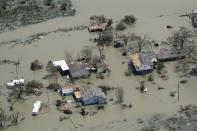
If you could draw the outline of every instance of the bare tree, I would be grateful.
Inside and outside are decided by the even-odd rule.
[[[197,75],[197,46],[195,45],[195,41],[192,39],[194,34],[193,33],[192,31],[187,29],[188,28],[182,27],[179,30],[175,31],[172,35],[167,38],[167,44],[169,44],[171,48],[179,54],[185,56],[185,59],[178,61],[177,65],[176,66],[176,71],[180,71],[184,73],[184,75]]]
[[[146,35],[143,36],[143,38],[133,33],[130,34],[124,38],[125,44],[128,51],[133,52],[140,52],[146,49],[152,48],[152,42],[154,41],[151,41],[150,37],[149,37]]]
[[[192,39],[192,31],[191,31],[184,27],[180,27],[180,29],[176,31],[170,36],[167,39],[167,43],[174,49],[179,52],[182,51],[187,51],[192,49],[191,47],[195,46],[194,45],[194,41]]]
[[[17,113],[13,113],[11,117],[12,117],[12,122],[13,124],[17,124],[18,122],[19,116],[19,112],[15,112]]]
[[[92,59],[93,52],[91,48],[89,47],[87,47],[81,50],[81,52],[82,57],[84,57],[87,62],[90,62]]]
[[[65,59],[68,64],[70,64],[73,60],[73,56],[71,51],[66,50],[64,53],[65,53]]]
[[[116,89],[117,100],[116,103],[122,103],[123,101],[123,97],[124,93],[122,88],[118,87]]]
[[[53,66],[53,62],[51,61],[50,60],[47,64],[46,69],[51,73],[52,77],[55,81],[57,84],[58,78],[58,74],[59,74],[57,69]]]
[[[108,29],[104,31],[99,35],[98,41],[98,45],[101,46],[106,46],[104,45],[108,46],[112,43],[114,39],[114,35],[112,30],[110,29]]]
[[[100,62],[102,62],[102,60],[103,60],[105,56],[103,52],[103,48],[104,49],[102,46],[98,46],[99,55],[100,59]]]

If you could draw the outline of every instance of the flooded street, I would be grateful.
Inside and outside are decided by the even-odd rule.
[[[156,72],[153,72],[156,84],[152,84],[151,82],[146,82],[145,84],[148,89],[148,93],[142,94],[135,88],[139,85],[139,81],[147,80],[149,75],[143,76],[133,76],[127,77],[123,74],[127,68],[128,59],[122,56],[120,50],[112,47],[108,47],[104,50],[106,58],[105,60],[111,70],[111,74],[103,80],[94,78],[81,81],[90,81],[97,85],[104,84],[112,86],[118,86],[124,89],[124,103],[132,103],[133,107],[130,109],[121,109],[119,105],[114,104],[110,102],[106,105],[105,110],[97,113],[96,115],[83,117],[79,114],[74,114],[71,118],[73,122],[85,125],[81,128],[75,129],[72,124],[71,121],[67,120],[60,122],[58,117],[63,114],[56,110],[55,103],[56,100],[61,98],[58,93],[50,92],[49,90],[50,106],[50,112],[45,114],[40,114],[36,117],[31,117],[31,113],[33,106],[33,104],[37,99],[47,103],[47,95],[45,91],[40,97],[28,96],[26,100],[22,103],[17,103],[15,108],[25,117],[24,121],[18,125],[5,129],[5,131],[64,131],[62,130],[70,131],[74,130],[85,131],[113,131],[121,130],[128,131],[139,129],[136,123],[136,119],[159,113],[164,114],[172,114],[178,111],[180,105],[197,104],[196,100],[197,98],[196,78],[190,77],[188,83],[180,85],[180,100],[177,102],[177,96],[173,97],[169,97],[169,92],[177,90],[177,85],[180,80],[179,74],[174,72],[175,62],[169,62],[165,63],[166,68],[169,76],[169,80],[165,81],[158,77]],[[133,32],[142,36],[147,35],[159,42],[165,40],[170,33],[182,26],[186,27],[193,30],[190,19],[178,16],[196,9],[197,1],[193,0],[122,0],[73,0],[73,4],[78,13],[74,16],[54,19],[45,22],[24,27],[13,31],[0,34],[0,42],[9,40],[22,39],[37,33],[53,31],[59,28],[66,28],[81,25],[89,25],[89,17],[93,15],[104,15],[108,18],[112,18],[115,23],[126,15],[131,14],[135,15],[137,18],[137,23],[128,29],[129,32]],[[38,80],[43,82],[47,86],[49,82],[48,80],[42,80],[42,77],[46,75],[45,69],[40,71],[32,72],[30,69],[30,63],[37,58],[42,64],[46,65],[49,60],[54,60],[65,59],[65,51],[67,50],[72,51],[75,58],[82,48],[89,46],[95,48],[96,44],[88,40],[95,38],[86,30],[72,30],[74,31],[52,33],[37,41],[29,45],[17,45],[12,48],[12,44],[2,45],[0,47],[0,58],[1,60],[5,59],[18,60],[22,57],[19,69],[19,77],[23,77],[26,80]],[[4,84],[12,79],[16,78],[15,66],[9,64],[0,65],[0,85]],[[0,108],[8,104],[3,95],[0,95]],[[157,86],[158,85],[166,88],[164,90],[158,91]],[[167,30],[166,25],[171,25],[176,28],[168,29]],[[60,78],[60,82],[66,82],[65,78]],[[2,89],[2,92],[6,92],[6,89]],[[125,119],[129,120],[126,122],[122,121]],[[121,64],[124,60],[125,64]]]

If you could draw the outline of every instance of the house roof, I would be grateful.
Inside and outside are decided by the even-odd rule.
[[[152,51],[146,51],[144,52],[140,52],[140,60],[143,65],[153,65],[153,62],[156,61],[157,61],[156,58],[156,53]]]
[[[131,54],[129,57],[135,67],[137,67],[141,66],[141,62],[139,57],[140,57],[138,53],[134,53],[136,54]]]
[[[61,70],[65,71],[70,69],[69,68],[66,62],[64,61],[66,60],[61,60],[57,61],[53,61],[53,64],[54,66],[59,68],[60,66]]]
[[[104,30],[107,28],[107,24],[105,23],[100,23],[102,24],[97,24],[89,26],[88,28],[91,30],[101,29]]]
[[[100,88],[88,85],[88,86],[81,88],[81,91],[80,91],[82,99],[85,100],[91,99],[93,97],[97,96],[105,98],[107,97],[105,95],[103,91],[102,93],[102,90]]]
[[[197,16],[195,16],[193,20],[194,23],[197,23]]]
[[[63,87],[61,88],[64,89],[72,89],[70,88],[75,89],[79,89],[80,91],[81,86],[79,84],[73,83],[65,83]]]
[[[178,58],[179,56],[179,54],[175,53],[177,52],[171,49],[163,48],[159,50],[157,54],[158,59],[161,60],[169,59]]]
[[[72,77],[72,78],[76,78],[86,76],[88,76],[89,73],[88,72],[86,69],[85,65],[83,63],[79,62],[74,62],[76,63],[71,63],[69,66],[70,73]]]
[[[135,67],[139,67],[143,65],[153,65],[153,62],[156,61],[157,61],[156,58],[156,54],[152,51],[144,51],[146,52],[134,53],[136,54],[131,54],[129,57],[131,61]]]
[[[75,98],[80,99],[81,98],[81,94],[80,91],[78,91],[74,92],[74,94]]]

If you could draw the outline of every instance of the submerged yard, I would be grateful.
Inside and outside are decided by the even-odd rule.
[[[157,113],[166,116],[172,116],[178,112],[181,105],[185,106],[191,104],[196,105],[196,94],[197,90],[196,85],[196,76],[182,78],[180,73],[175,72],[176,61],[165,62],[165,69],[169,78],[164,81],[155,70],[151,73],[154,78],[154,82],[148,80],[151,74],[143,75],[137,75],[125,76],[125,71],[127,71],[129,58],[122,56],[122,50],[110,46],[104,48],[103,52],[105,55],[105,62],[111,71],[109,75],[106,75],[104,79],[97,79],[94,75],[89,78],[76,80],[78,84],[91,83],[95,85],[107,85],[111,87],[118,87],[122,89],[123,93],[123,100],[122,104],[115,104],[115,97],[116,91],[107,93],[107,98],[108,104],[106,104],[104,110],[100,110],[95,113],[97,106],[90,106],[84,107],[90,114],[83,117],[80,113],[80,108],[74,109],[71,118],[67,120],[59,121],[60,117],[65,115],[56,109],[56,100],[62,99],[59,93],[48,90],[45,88],[54,80],[42,79],[48,73],[45,69],[48,61],[66,59],[65,51],[72,52],[73,57],[77,58],[82,49],[89,47],[93,50],[94,54],[99,54],[96,44],[91,41],[99,35],[95,34],[90,34],[84,25],[88,26],[90,21],[90,16],[95,15],[103,15],[107,18],[112,18],[114,22],[112,26],[114,26],[126,15],[134,14],[137,19],[137,22],[122,32],[126,34],[130,33],[134,33],[140,36],[146,35],[150,37],[158,43],[165,40],[173,32],[183,26],[195,32],[197,30],[191,26],[191,20],[186,17],[178,17],[181,15],[196,9],[197,0],[177,0],[173,1],[167,0],[166,1],[150,0],[146,1],[132,0],[115,1],[111,0],[88,0],[84,1],[72,0],[73,5],[76,10],[76,15],[62,18],[57,18],[41,23],[26,26],[12,31],[4,32],[0,34],[0,42],[9,42],[0,46],[0,61],[5,59],[13,61],[21,61],[18,70],[18,77],[23,78],[28,81],[37,80],[43,83],[44,88],[42,96],[24,96],[25,100],[14,103],[14,109],[22,115],[25,119],[15,126],[8,127],[2,130],[11,131],[29,131],[38,130],[59,131],[66,130],[70,131],[74,130],[87,131],[119,131],[117,130],[132,131],[141,130],[144,126],[140,125],[139,119],[146,121]],[[0,65],[0,94],[0,107],[4,108],[9,112],[10,103],[6,102],[9,91],[4,84],[17,77],[15,65],[9,63]],[[44,114],[40,113],[37,117],[32,117],[31,114],[33,107],[33,103],[38,100],[49,104],[50,111]],[[44,69],[35,71],[30,71],[30,65],[36,58],[44,65]],[[149,90],[145,94],[136,89],[139,85],[139,81],[145,81],[145,87]],[[33,41],[28,44],[21,42],[38,33],[42,34],[38,37],[33,37]],[[59,76],[57,80],[62,85],[66,82],[67,78]],[[179,101],[177,96],[178,88],[178,84],[182,79],[187,80],[187,83],[179,85]],[[9,43],[12,39],[21,41],[17,44],[13,42]],[[78,128],[74,128],[73,124],[83,125]],[[175,28],[166,29],[167,24]],[[176,92],[174,97],[171,97],[171,92]],[[72,100],[72,97],[66,97],[66,100]],[[131,104],[132,108],[125,107]],[[84,27],[80,29],[73,27]],[[44,36],[43,33],[49,33]]]

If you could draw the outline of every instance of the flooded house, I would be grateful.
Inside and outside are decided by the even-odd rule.
[[[74,96],[73,94],[75,100],[77,101],[75,102],[81,102],[82,100],[81,94],[80,91],[78,91],[74,92]]]
[[[82,62],[74,62],[68,65],[69,66],[69,70],[71,78],[76,79],[76,78],[80,78],[89,76],[89,73],[85,66]]]
[[[192,21],[192,23],[193,27],[197,27],[197,15]]]
[[[158,60],[163,62],[170,61],[178,59],[180,59],[184,58],[184,54],[177,53],[177,52],[171,49],[163,48],[161,49],[157,52],[157,56]]]
[[[91,33],[92,32],[101,32],[105,30],[106,30],[106,29],[108,25],[105,23],[100,23],[102,24],[97,24],[91,25],[88,27],[88,31]]]
[[[60,60],[58,61],[53,61],[53,65],[61,74],[62,75],[68,75],[69,73],[69,68],[66,62],[64,61],[66,60]]]
[[[196,16],[197,18],[197,10],[194,11],[193,10],[190,16],[190,18],[193,20]]]
[[[77,92],[74,93],[74,98],[75,96],[76,101],[78,101],[82,102],[83,105],[87,105],[100,104],[106,104],[106,97],[104,93],[100,88],[88,85],[88,86],[81,88],[81,90]]]
[[[59,95],[66,96],[73,95],[75,91],[79,91],[81,87],[80,85],[73,83],[65,83],[63,87],[61,88],[59,93],[61,94]]]
[[[155,65],[157,61],[156,54],[152,51],[147,51],[145,52],[141,52],[133,54],[132,53],[129,57],[130,60],[129,65],[133,70],[133,73],[137,75],[138,74],[148,73],[153,71],[154,67],[154,65]]]
[[[191,18],[193,27],[197,27],[197,9],[196,11],[192,11],[190,18]]]

